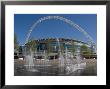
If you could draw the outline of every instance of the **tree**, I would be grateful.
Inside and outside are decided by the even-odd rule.
[[[14,49],[17,51],[19,51],[19,43],[18,43],[16,34],[14,34]]]
[[[35,52],[36,48],[37,45],[35,40],[34,39],[30,39],[32,40],[28,40],[30,41],[26,44],[30,51],[31,51]]]
[[[74,42],[72,42],[72,51],[74,57],[76,51],[76,47]]]
[[[85,45],[82,45],[80,49],[82,55],[83,54],[89,54],[87,55],[91,54],[91,52],[90,48]]]
[[[61,52],[63,55],[64,51],[64,48],[65,44],[64,43],[60,43]]]
[[[50,39],[48,39],[47,46],[47,53],[49,54],[51,51],[51,47],[50,43],[51,43]]]

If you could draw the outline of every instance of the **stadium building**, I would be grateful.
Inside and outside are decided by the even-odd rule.
[[[47,58],[50,59],[56,59],[58,58],[60,53],[64,56],[65,56],[66,49],[67,50],[69,58],[70,57],[74,57],[78,54],[76,53],[79,52],[81,53],[81,46],[84,45],[88,48],[95,53],[94,49],[91,48],[87,43],[77,40],[69,39],[61,38],[57,39],[53,38],[47,38],[49,39],[44,39],[32,40],[30,41],[22,47],[23,49],[21,53],[22,55],[24,50],[25,52],[26,50],[27,55],[30,51],[30,47],[31,49],[31,50],[33,53],[35,58],[38,59],[43,59],[45,56],[45,54]],[[93,58],[94,57],[96,58],[96,54],[95,57],[93,54]],[[87,55],[84,56],[88,57]]]

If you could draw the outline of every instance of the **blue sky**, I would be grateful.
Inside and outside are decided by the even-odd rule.
[[[85,30],[93,39],[96,44],[97,40],[97,15],[95,14],[15,14],[14,17],[14,31],[17,36],[18,41],[20,45],[23,45],[25,42],[27,36],[27,32],[28,33],[30,28],[33,24],[34,23],[39,19],[42,17],[47,16],[61,16],[65,18],[69,19],[77,24]],[[38,24],[34,29],[31,34],[30,38],[38,39],[41,38],[67,38],[76,39],[87,42],[87,38],[80,32],[75,28],[64,22],[59,20],[52,19],[50,20],[46,20],[41,23]]]

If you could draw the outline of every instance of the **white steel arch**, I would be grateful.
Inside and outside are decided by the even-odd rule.
[[[91,44],[93,46],[94,45],[95,47],[95,43],[90,35],[82,28],[78,25],[72,21],[66,18],[59,16],[47,16],[43,17],[37,20],[31,27],[27,35],[26,40],[24,44],[25,45],[29,40],[29,36],[30,38],[31,33],[33,30],[37,25],[38,24],[46,20],[52,19],[61,20],[65,22],[75,28],[79,31],[83,33],[87,38],[90,43],[88,44]]]

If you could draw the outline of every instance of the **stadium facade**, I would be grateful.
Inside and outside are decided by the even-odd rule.
[[[47,58],[50,59],[56,59],[58,58],[60,53],[62,53],[63,56],[65,56],[66,49],[68,52],[68,56],[73,57],[75,57],[77,54],[77,52],[80,52],[82,44],[83,45],[84,45],[89,48],[90,50],[94,51],[94,49],[91,49],[91,48],[87,43],[77,40],[71,39],[59,38],[58,40],[55,38],[50,38],[46,39],[38,39],[29,41],[26,45],[25,43],[25,46],[21,47],[24,49],[21,51],[20,51],[22,55],[24,50],[25,50],[27,54],[30,52],[30,47],[32,52],[33,52],[35,58],[38,59],[43,59],[45,56],[45,54]],[[59,39],[59,43],[58,41]]]

